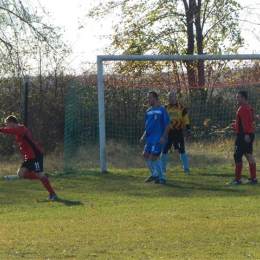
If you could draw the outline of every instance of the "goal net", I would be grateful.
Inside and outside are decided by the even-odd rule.
[[[85,172],[101,170],[103,172],[110,168],[125,168],[146,167],[141,155],[143,147],[139,146],[139,140],[144,131],[144,113],[148,109],[147,92],[152,89],[157,91],[159,95],[159,101],[162,105],[167,103],[167,93],[172,90],[177,93],[179,102],[187,107],[193,134],[192,138],[186,140],[186,149],[191,162],[191,167],[204,163],[206,159],[213,164],[220,164],[228,161],[233,162],[233,143],[234,135],[229,126],[234,120],[237,108],[236,101],[236,93],[241,90],[248,91],[248,102],[252,104],[256,114],[260,108],[260,68],[259,63],[260,55],[188,55],[184,56],[178,55],[166,56],[117,56],[98,56],[98,73],[90,75],[83,79],[69,82],[67,91],[66,106],[65,135],[65,159],[67,172]],[[178,154],[172,151],[173,157],[169,162],[175,165],[180,163],[178,159]],[[256,134],[259,129],[257,120],[255,126]]]

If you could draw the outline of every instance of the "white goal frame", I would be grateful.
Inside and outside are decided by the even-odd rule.
[[[107,172],[106,161],[106,145],[105,124],[105,115],[104,96],[103,61],[114,61],[125,60],[148,61],[166,61],[173,60],[177,61],[184,60],[182,61],[207,60],[260,60],[260,54],[233,54],[229,55],[97,55],[97,73],[98,95],[99,124],[100,158],[100,168],[101,172]]]

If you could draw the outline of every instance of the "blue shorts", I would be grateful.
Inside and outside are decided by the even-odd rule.
[[[165,141],[163,145],[160,145],[158,142],[155,144],[151,142],[147,142],[144,148],[144,151],[150,154],[154,155],[159,156],[162,151],[164,148],[166,142]]]

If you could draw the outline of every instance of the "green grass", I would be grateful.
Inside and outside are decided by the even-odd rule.
[[[61,174],[51,174],[51,181],[60,198],[57,202],[46,202],[47,194],[39,181],[18,180],[0,180],[0,193],[1,199],[0,218],[1,222],[0,235],[0,259],[141,259],[260,259],[260,225],[259,216],[260,208],[259,185],[252,186],[244,185],[233,187],[224,185],[233,178],[233,168],[228,165],[214,167],[206,166],[192,169],[192,175],[185,175],[178,166],[166,172],[167,181],[166,185],[156,185],[142,182],[148,175],[147,169],[129,169],[125,170],[111,169],[109,173],[103,174],[93,171],[86,174],[65,175]],[[243,177],[247,178],[246,170]]]

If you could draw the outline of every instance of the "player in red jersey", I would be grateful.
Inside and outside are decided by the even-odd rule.
[[[14,137],[17,144],[19,145],[21,153],[24,155],[24,160],[20,168],[17,172],[17,174],[20,178],[29,179],[39,179],[43,185],[49,193],[48,200],[54,200],[58,198],[48,179],[48,174],[42,174],[43,168],[43,151],[39,146],[32,138],[31,134],[27,128],[23,125],[19,124],[17,119],[14,115],[9,115],[5,120],[5,127],[0,128],[0,132],[4,134],[12,134]]]
[[[253,152],[254,130],[254,114],[252,106],[246,101],[248,97],[247,92],[243,91],[239,91],[236,96],[238,107],[236,114],[235,123],[230,125],[233,127],[234,131],[237,136],[235,142],[234,150],[235,172],[235,177],[232,182],[226,183],[229,185],[235,185],[242,184],[241,175],[243,165],[242,162],[242,158],[244,155],[247,161],[249,165],[250,177],[247,182],[247,184],[255,184],[259,181],[256,177],[256,163],[254,158],[252,154]]]

